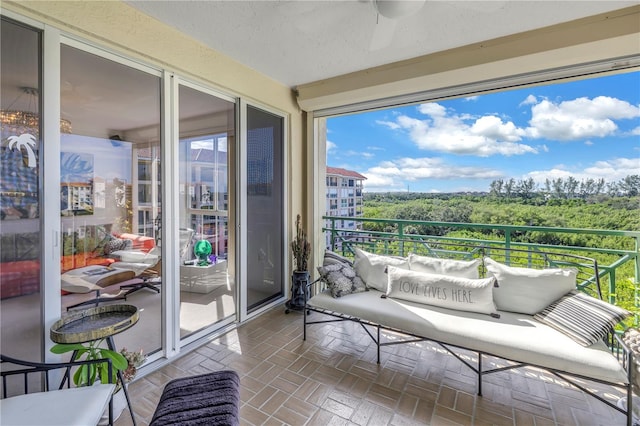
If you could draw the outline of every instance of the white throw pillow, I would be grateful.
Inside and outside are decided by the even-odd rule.
[[[541,311],[549,305],[576,288],[577,269],[572,268],[535,269],[507,266],[487,257],[483,259],[488,273],[497,279],[499,287],[494,289],[494,298],[496,306],[499,310],[533,315]]]
[[[479,274],[478,267],[481,263],[481,259],[474,259],[469,261],[437,258],[417,255],[413,253],[409,255],[409,269],[422,272],[474,279],[479,279]]]
[[[487,314],[498,317],[497,310],[493,300],[493,287],[496,281],[493,277],[482,279],[474,279],[406,270],[390,266],[388,267],[389,285],[388,297],[457,310]]]
[[[386,293],[388,289],[388,278],[386,272],[386,268],[390,265],[406,269],[409,268],[408,259],[404,258],[388,256],[373,254],[357,248],[354,248],[355,253],[354,268],[359,277],[363,280],[368,288],[373,288]]]

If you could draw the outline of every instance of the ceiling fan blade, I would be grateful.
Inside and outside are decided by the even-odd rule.
[[[314,1],[305,1],[296,0],[292,1],[277,1],[275,10],[284,17],[286,22],[293,25],[305,34],[315,34],[330,30],[333,26],[343,26],[350,18],[353,14],[358,12],[359,8],[357,3],[346,1],[336,2]]]
[[[397,20],[393,19],[388,19],[378,14],[378,21],[374,28],[369,48],[370,51],[374,51],[383,49],[389,46],[393,40],[397,23]]]
[[[399,19],[413,14],[419,11],[423,6],[426,0],[371,0],[373,6],[378,14],[390,19]]]

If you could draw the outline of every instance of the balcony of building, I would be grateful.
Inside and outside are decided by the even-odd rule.
[[[382,348],[380,365],[376,364],[376,346],[357,323],[331,322],[308,329],[306,340],[302,339],[302,315],[287,315],[282,308],[274,308],[256,320],[245,324],[130,385],[136,415],[141,422],[149,421],[164,384],[173,378],[228,368],[238,371],[241,376],[241,415],[243,424],[290,424],[294,425],[355,424],[423,424],[444,425],[497,424],[600,425],[625,424],[625,416],[546,371],[532,367],[518,368],[487,376],[481,397],[476,394],[477,378],[453,356],[434,343],[419,342]],[[612,303],[619,303],[623,299],[633,298],[636,317],[638,310],[636,299],[640,256],[637,250],[640,232],[446,223],[335,217],[325,217],[327,241],[332,249],[348,256],[355,245],[380,253],[404,255],[438,244],[491,244],[534,251],[549,250],[587,254],[598,258],[606,298]],[[524,233],[535,230],[553,235],[601,235],[617,241],[616,247],[577,247],[552,245],[544,246],[519,241]],[[441,231],[453,229],[477,230],[492,236],[485,239],[447,238]],[[615,404],[624,394],[598,384],[586,381],[580,383]],[[434,233],[427,235],[404,233],[419,226],[429,227]],[[126,412],[117,422],[118,426],[132,424]],[[475,354],[470,352],[464,358],[473,361]],[[634,285],[623,285],[625,281],[632,281]]]
[[[378,425],[624,425],[625,416],[566,384],[551,374],[534,368],[524,368],[504,372],[486,378],[482,397],[476,395],[476,378],[457,360],[434,344],[424,343],[397,346],[383,351],[380,366],[375,361],[376,347],[357,324],[331,323],[313,328],[306,341],[302,341],[302,315],[285,314],[283,308],[276,308],[197,349],[129,385],[137,423],[143,425],[149,422],[164,386],[169,380],[224,369],[233,369],[241,375],[241,425],[329,425],[333,424]],[[129,413],[124,411],[115,426],[128,426],[132,424]],[[606,393],[608,400],[615,401],[621,397],[621,393]]]
[[[279,203],[287,214],[275,215],[275,222],[256,221],[262,229],[284,221],[282,253],[286,253],[295,217],[285,217],[301,210],[316,243],[324,241],[318,230],[324,226],[321,211],[308,211],[326,196],[313,185],[322,184],[327,139],[311,137],[314,124],[331,114],[351,113],[330,108],[358,105],[364,108],[379,108],[374,103],[383,100],[410,102],[462,94],[466,95],[555,79],[577,78],[594,73],[624,72],[637,66],[638,6],[633,2],[584,2],[578,7],[560,2],[512,2],[490,13],[475,5],[476,11],[460,15],[458,2],[429,2],[442,12],[453,11],[453,20],[425,11],[430,22],[460,25],[460,29],[448,28],[448,37],[433,37],[423,30],[433,27],[421,19],[410,20],[414,28],[398,32],[398,42],[421,35],[429,42],[413,43],[422,49],[395,57],[396,47],[374,48],[369,44],[379,19],[362,11],[370,2],[277,2],[241,2],[218,2],[35,2],[5,1],[1,13],[45,36],[33,58],[10,43],[3,44],[45,71],[40,111],[45,118],[40,138],[47,141],[47,159],[56,159],[57,121],[69,112],[56,101],[62,94],[76,100],[102,102],[87,84],[71,84],[60,76],[60,63],[72,70],[85,70],[60,60],[60,50],[77,50],[163,79],[153,87],[163,87],[162,137],[143,135],[158,150],[171,148],[164,136],[177,131],[179,118],[175,116],[180,85],[236,104],[227,116],[240,126],[231,134],[239,143],[245,139],[246,108],[285,117],[282,162],[269,171],[287,170]],[[182,324],[175,318],[179,306],[160,303],[158,293],[142,291],[129,297],[154,325],[150,332],[138,323],[136,335],[159,340],[154,357],[130,388],[139,424],[147,424],[164,385],[169,379],[229,367],[242,375],[242,424],[622,424],[623,417],[547,374],[530,368],[501,373],[488,380],[484,397],[475,396],[474,380],[449,356],[428,343],[383,350],[383,362],[379,367],[371,357],[374,349],[356,327],[332,324],[316,328],[304,343],[301,339],[301,316],[286,314],[281,306],[249,315],[245,305],[235,301],[237,328],[223,334],[199,335],[196,343],[180,346],[181,327],[190,332],[202,329],[201,316],[192,315]],[[3,307],[3,322],[15,333],[6,338],[12,346],[25,343],[25,338],[47,339],[46,328],[78,295],[65,295],[60,304],[57,270],[58,256],[45,257],[47,299],[29,298],[29,310],[18,304],[14,312]],[[156,231],[157,210],[143,201],[158,188],[145,178],[162,181],[165,196],[186,192],[177,180],[178,160],[165,152],[163,174],[141,174],[140,206],[133,206],[144,234]],[[165,242],[167,278],[180,279],[181,260],[166,247],[178,249],[178,227],[164,227],[174,235]],[[57,206],[50,203],[38,221],[46,225],[39,231],[50,247],[59,231]],[[363,55],[356,57],[323,41],[312,48],[308,40],[323,40],[327,34],[341,47],[358,46]],[[231,162],[232,180],[241,181],[241,173],[261,163]],[[126,93],[130,82],[120,78],[113,86],[102,80],[98,88]],[[236,252],[246,276],[252,273],[255,265],[243,249]],[[197,308],[220,302],[212,297],[192,295],[188,303]],[[111,106],[121,117],[134,102],[120,96]],[[236,40],[235,46],[216,46],[200,37],[215,33],[214,41]],[[40,321],[41,330],[23,333],[26,319]],[[26,352],[47,358],[47,347],[31,345]],[[276,41],[256,34],[258,28],[287,38]],[[229,206],[235,206],[243,189],[229,190]],[[491,22],[509,22],[514,25],[489,25],[475,16],[484,13]],[[256,56],[258,41],[275,50]],[[251,192],[256,198],[268,193],[256,183]],[[617,266],[608,263],[607,275],[615,282]],[[274,73],[265,66],[270,59],[284,73]],[[237,215],[229,227],[247,228]],[[221,13],[201,13],[200,8],[219,7]],[[47,166],[47,173],[39,175],[42,182],[50,181],[52,169]],[[162,290],[164,296],[178,284],[166,282]],[[292,266],[285,260],[274,263],[283,270]],[[126,411],[116,424],[130,424]],[[25,284],[40,288],[40,276]],[[165,206],[177,205],[174,198],[165,198]],[[270,20],[284,17],[293,26]],[[362,182],[356,181],[356,194],[361,195]],[[348,233],[363,229],[362,220]],[[446,88],[461,88],[454,94],[442,91]],[[258,255],[266,265],[270,253]],[[330,214],[346,216],[345,208]],[[4,223],[19,228],[15,219]],[[537,13],[518,13],[520,7]],[[264,60],[264,64],[251,64],[252,59]],[[73,120],[77,132],[82,119]],[[337,192],[337,180],[328,183]],[[289,48],[288,40],[301,43]],[[125,198],[132,199],[130,186]],[[618,393],[606,397],[616,401]]]

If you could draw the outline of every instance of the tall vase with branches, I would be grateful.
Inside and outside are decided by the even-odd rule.
[[[303,310],[305,306],[307,297],[307,284],[309,281],[308,262],[311,251],[311,245],[308,240],[304,229],[301,222],[301,215],[298,213],[296,221],[296,235],[291,243],[291,247],[295,265],[292,278],[291,297],[286,306],[287,308],[285,312],[287,313],[291,310]]]
[[[295,271],[302,272],[308,271],[308,261],[310,254],[311,246],[307,238],[306,233],[301,224],[301,215],[298,213],[296,221],[296,238],[291,242],[291,246],[296,267],[295,266]]]

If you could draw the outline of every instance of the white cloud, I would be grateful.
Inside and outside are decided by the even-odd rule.
[[[391,121],[375,120],[376,124],[380,124],[381,125],[389,128],[393,130],[396,130],[400,128],[400,126],[396,123]]]
[[[327,153],[331,153],[335,151],[337,149],[337,145],[335,143],[328,140],[326,142],[326,151]]]
[[[477,101],[479,98],[479,96],[472,96],[464,98],[464,101]]]
[[[419,105],[418,110],[420,112],[423,114],[428,115],[435,117],[442,117],[446,116],[446,111],[445,107],[437,103],[427,103]]]
[[[528,105],[534,104],[537,103],[537,98],[533,95],[528,95],[527,98],[520,103],[519,106]]]
[[[368,178],[364,183],[365,190],[373,191],[387,191],[402,190],[406,187],[407,183],[428,180],[478,179],[494,179],[502,177],[502,173],[497,170],[479,167],[463,166],[446,163],[441,158],[428,158],[403,158],[391,161],[384,161],[362,173]]]
[[[499,117],[495,116],[482,116],[471,126],[470,131],[474,134],[482,135],[491,139],[498,140],[503,140],[511,142],[516,142],[520,140],[523,133],[519,128],[518,130],[512,122],[503,123]]]
[[[588,146],[593,146],[594,144],[595,143],[590,140],[588,140],[583,143]]]
[[[364,151],[349,150],[345,151],[340,151],[341,156],[352,157],[361,157],[365,159],[370,159],[376,156],[375,155],[375,154],[370,152]]]
[[[537,153],[537,150],[529,145],[518,143],[525,134],[524,130],[517,127],[511,122],[505,122],[500,118],[494,115],[487,115],[479,118],[475,118],[466,114],[458,115],[454,113],[449,113],[442,105],[435,103],[426,103],[418,107],[419,112],[428,116],[427,119],[422,120],[403,115],[397,117],[395,123],[400,128],[407,131],[412,141],[421,149],[450,153],[476,155],[484,157],[499,154],[508,156],[529,153]]]
[[[377,121],[377,123],[393,130],[402,130],[407,132],[412,142],[420,149],[448,153],[486,157],[494,155],[508,156],[548,152],[547,146],[534,147],[523,142],[524,139],[546,139],[557,141],[587,140],[587,144],[591,143],[591,138],[610,136],[618,131],[618,126],[615,121],[640,117],[640,108],[620,99],[604,96],[599,96],[592,99],[584,97],[557,103],[530,94],[519,105],[531,105],[531,119],[527,128],[519,127],[507,118],[502,118],[497,114],[487,114],[478,117],[448,109],[436,102],[420,104],[416,110],[426,117],[415,118],[405,115],[396,115],[392,121]],[[640,126],[630,132],[634,135],[640,135]]]
[[[543,100],[531,108],[532,115],[527,132],[530,137],[537,138],[545,138],[554,140],[567,141],[596,137],[604,137],[614,134],[618,128],[614,120],[635,118],[640,116],[640,108],[618,99],[604,96],[599,96],[592,99],[583,97],[568,101],[564,101],[557,104],[547,100]]]
[[[608,182],[615,182],[629,175],[637,175],[640,168],[640,158],[617,158],[615,159],[598,161],[582,169],[576,168],[570,168],[565,165],[558,165],[549,170],[545,170],[533,171],[526,174],[524,178],[533,178],[537,183],[542,184],[547,179],[553,180],[559,178],[567,179],[570,175],[579,181],[589,179],[603,179]]]

